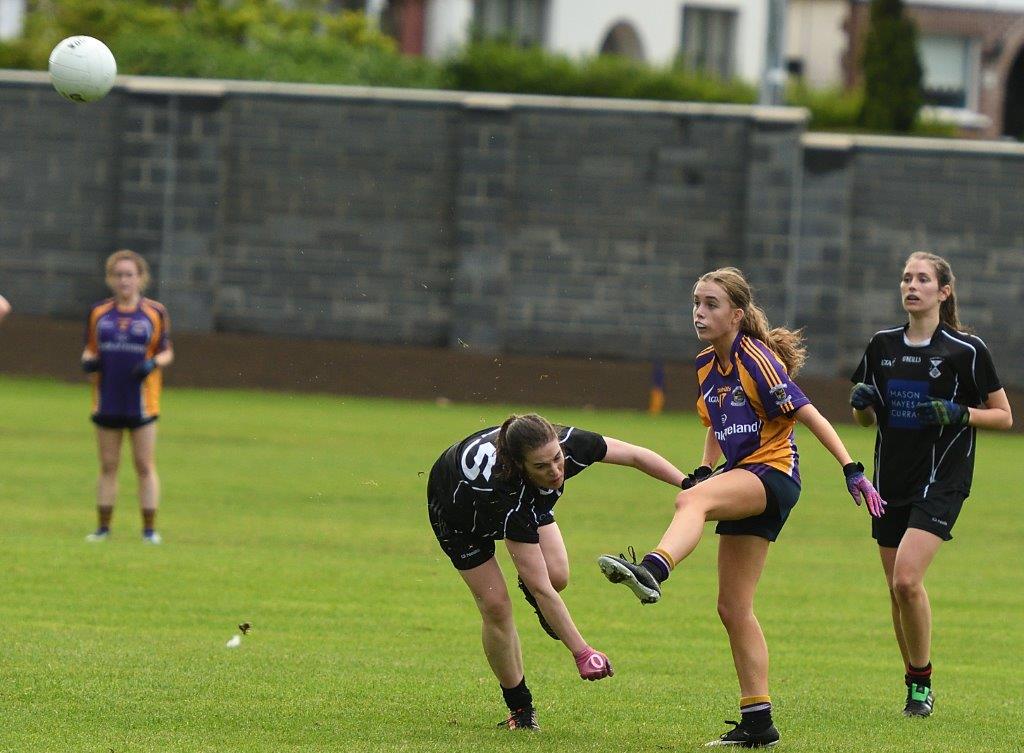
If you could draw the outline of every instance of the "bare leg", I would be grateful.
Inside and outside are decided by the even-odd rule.
[[[917,667],[925,667],[930,661],[931,627],[932,619],[930,604],[923,582],[927,570],[942,543],[942,539],[928,532],[910,527],[904,535],[896,554],[893,572],[893,589],[899,606],[901,623],[909,663]]]
[[[490,667],[502,686],[506,688],[515,688],[525,677],[520,643],[513,619],[512,605],[497,559],[493,558],[471,570],[459,571],[473,595],[482,618],[482,638],[483,648]]]
[[[108,526],[116,499],[118,483],[118,474],[122,436],[122,430],[96,426],[96,432],[100,470],[96,490],[96,498],[100,527]]]
[[[893,586],[893,573],[898,549],[894,547],[879,547],[880,556],[890,596],[891,604],[892,621],[896,638],[902,658],[904,666],[908,665],[910,661],[903,630],[899,604]]]
[[[140,506],[144,516],[149,513],[147,520],[151,523],[159,504],[159,479],[155,465],[156,423],[151,423],[134,430],[130,433],[135,467],[138,479],[138,490]]]
[[[677,496],[673,519],[658,545],[658,549],[669,554],[676,564],[688,556],[697,546],[707,520],[737,520],[759,514],[766,508],[766,494],[763,485],[756,475],[744,469],[734,469],[710,479]]]
[[[718,613],[728,633],[740,690],[741,697],[768,695],[768,679],[769,657],[765,638],[753,610],[753,602],[757,585],[767,557],[769,541],[761,537],[745,535],[722,535],[719,544],[718,569],[719,580]]]

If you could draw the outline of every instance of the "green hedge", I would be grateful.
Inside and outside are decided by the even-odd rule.
[[[742,82],[726,81],[674,67],[657,69],[618,56],[601,56],[582,60],[496,41],[475,41],[443,64],[398,54],[394,41],[368,22],[361,12],[327,12],[327,0],[294,0],[290,8],[278,0],[197,0],[190,4],[161,5],[140,0],[38,0],[31,7],[23,37],[0,44],[0,67],[45,69],[49,52],[60,39],[75,34],[88,34],[104,40],[114,51],[120,72],[131,74],[429,88],[577,96],[736,103],[755,103],[756,89]],[[810,109],[812,130],[867,131],[856,124],[864,103],[862,92],[816,91],[791,86],[787,103]],[[934,135],[953,135],[955,128],[919,122],[914,131]]]
[[[463,90],[662,100],[749,103],[756,101],[756,93],[753,87],[739,82],[727,82],[678,70],[653,68],[618,56],[604,56],[577,61],[535,48],[520,48],[500,42],[482,41],[468,46],[446,65],[447,80],[452,88]]]

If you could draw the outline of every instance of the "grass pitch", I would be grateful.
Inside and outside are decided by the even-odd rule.
[[[467,590],[435,544],[425,517],[425,474],[445,446],[480,427],[500,422],[508,408],[243,392],[170,390],[159,429],[158,464],[163,483],[162,548],[142,545],[130,458],[126,448],[112,540],[95,546],[82,540],[94,525],[95,450],[86,387],[2,377],[0,384],[0,697],[0,751],[460,751],[465,750],[692,751],[724,730],[721,719],[736,718],[737,691],[725,634],[715,615],[715,538],[709,531],[695,554],[672,575],[660,605],[641,607],[627,589],[608,585],[593,562],[600,553],[653,547],[671,515],[673,491],[631,469],[599,464],[571,481],[557,511],[574,570],[565,598],[585,638],[612,658],[617,675],[599,683],[582,682],[566,649],[544,635],[514,588],[517,621],[543,730],[538,736],[495,730],[505,711],[479,645],[479,618]],[[1024,685],[1017,667],[1024,605],[1020,584],[1024,535],[1018,488],[1023,440],[1018,436],[982,435],[974,494],[927,580],[935,612],[936,715],[927,721],[902,719],[902,669],[889,622],[888,599],[865,511],[850,504],[837,466],[799,429],[805,492],[768,561],[756,605],[772,654],[772,693],[784,751],[1020,751]],[[693,416],[548,410],[548,417],[654,448],[685,469],[698,462],[703,431]],[[869,458],[872,432],[843,426],[842,434],[857,457]],[[224,647],[243,620],[255,626],[237,650]],[[505,575],[513,572],[499,544]]]

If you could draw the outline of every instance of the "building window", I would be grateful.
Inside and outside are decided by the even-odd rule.
[[[681,62],[687,70],[708,72],[724,79],[732,78],[735,70],[735,38],[737,22],[737,12],[733,10],[726,10],[686,6],[683,11]]]
[[[975,101],[974,72],[974,46],[969,38],[938,36],[922,36],[919,41],[919,53],[923,71],[924,100],[928,105],[957,108],[973,108],[977,105]]]
[[[478,34],[486,38],[502,38],[524,46],[543,44],[548,0],[476,0],[474,24]]]

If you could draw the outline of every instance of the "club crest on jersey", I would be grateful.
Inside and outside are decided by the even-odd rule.
[[[747,403],[747,399],[742,387],[738,386],[732,389],[730,405],[734,407],[739,407],[744,405]]]
[[[792,397],[787,394],[787,388],[785,384],[780,384],[770,388],[770,393],[772,397],[776,402],[780,406],[787,402],[791,401]]]
[[[938,378],[941,373],[940,368],[943,362],[942,357],[934,357],[929,359],[930,365],[929,376],[932,378]]]

